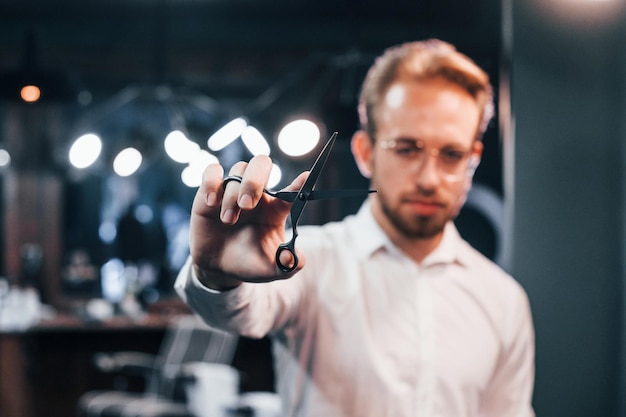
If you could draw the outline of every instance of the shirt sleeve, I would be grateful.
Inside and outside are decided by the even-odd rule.
[[[191,258],[189,257],[180,271],[175,281],[174,286],[175,290],[181,299],[196,313],[210,325],[219,328],[227,330],[234,330],[229,328],[229,321],[227,315],[227,311],[231,310],[233,305],[237,305],[238,293],[242,286],[236,288],[228,291],[219,291],[211,289],[202,284],[197,277],[192,266]]]
[[[232,331],[245,336],[256,338],[261,338],[284,327],[295,317],[303,292],[303,280],[300,273],[289,279],[264,283],[244,283],[233,289],[221,292],[209,288],[203,285],[195,275],[189,257],[177,277],[174,286],[179,296],[205,321],[210,325],[228,331]]]
[[[185,263],[179,272],[174,284],[174,288],[176,292],[181,299],[186,302],[187,300],[185,290],[187,283],[191,283],[194,287],[198,287],[204,289],[209,293],[216,294],[220,294],[221,291],[211,289],[205,286],[201,283],[196,275],[194,270],[191,264],[191,259],[192,258],[188,257]]]
[[[532,405],[532,400],[535,370],[534,365],[535,348],[534,331],[529,303],[527,297],[525,292],[516,304],[515,308],[511,309],[508,324],[509,333],[500,356],[497,368],[482,398],[482,417],[534,417],[535,415]]]

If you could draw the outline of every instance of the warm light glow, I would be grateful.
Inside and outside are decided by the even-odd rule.
[[[182,131],[178,130],[174,130],[167,135],[164,141],[164,145],[167,155],[173,160],[180,163],[188,163],[201,147],[196,143],[188,139]]]
[[[91,166],[99,157],[102,149],[102,142],[99,136],[92,133],[88,133],[81,136],[75,140],[70,149],[68,155],[70,163],[76,168],[81,169]]]
[[[215,151],[219,151],[231,143],[239,137],[247,126],[246,120],[242,118],[236,118],[225,125],[208,138],[207,144],[210,150]]]
[[[21,88],[20,95],[23,101],[31,103],[38,101],[41,96],[41,92],[38,86],[32,85],[27,85]]]
[[[136,172],[141,165],[142,161],[142,155],[137,149],[130,147],[122,150],[115,158],[113,162],[113,168],[115,173],[120,176],[124,177],[129,176]]]
[[[314,122],[304,119],[299,119],[289,123],[283,127],[279,133],[277,141],[278,145],[282,152],[289,156],[301,156],[306,154],[313,150],[318,145],[320,138],[320,130]]]
[[[624,11],[624,2],[613,0],[553,0],[549,1],[541,0],[530,0],[529,4],[535,7],[537,12],[544,14],[556,23],[564,23],[592,29],[596,28],[599,29],[612,24],[619,24],[621,17]]]
[[[248,150],[254,155],[270,155],[270,148],[268,143],[260,132],[256,128],[249,126],[242,132],[241,136],[244,143]]]

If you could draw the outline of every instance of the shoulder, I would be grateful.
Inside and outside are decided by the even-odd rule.
[[[463,262],[467,267],[471,274],[484,279],[494,285],[501,286],[511,291],[524,291],[518,281],[509,273],[500,266],[473,247],[467,242],[462,240],[460,247]]]
[[[520,315],[519,317],[529,316],[530,312],[529,302],[527,294],[522,285],[512,275],[474,248],[468,243],[463,241],[461,247],[464,265],[467,269],[467,274],[475,291],[484,299],[488,300],[492,307],[501,312],[507,311],[514,315]]]

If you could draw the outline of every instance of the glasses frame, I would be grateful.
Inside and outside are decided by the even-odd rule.
[[[404,143],[413,142],[416,150],[423,152],[411,161],[413,162],[417,161],[419,167],[421,168],[426,161],[426,157],[431,156],[435,157],[437,162],[436,167],[439,176],[448,182],[458,182],[473,176],[481,158],[471,150],[454,150],[463,153],[463,157],[459,162],[459,167],[468,160],[470,160],[464,170],[460,168],[458,173],[445,172],[442,168],[444,165],[440,156],[444,148],[429,148],[424,141],[417,139],[402,138],[400,139],[375,140],[375,143],[378,143],[382,149],[391,150],[395,150],[398,145]]]

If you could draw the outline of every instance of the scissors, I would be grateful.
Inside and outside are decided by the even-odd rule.
[[[299,260],[295,250],[295,241],[298,235],[297,228],[298,222],[303,211],[308,201],[329,199],[359,197],[363,197],[370,193],[377,191],[365,189],[359,190],[314,190],[315,185],[320,175],[329,156],[338,134],[334,132],[318,156],[310,170],[309,176],[299,191],[275,191],[265,188],[264,192],[269,195],[292,204],[290,211],[290,216],[292,227],[292,238],[287,242],[280,244],[276,252],[275,261],[280,270],[284,272],[291,272],[297,268]],[[287,265],[283,264],[280,259],[280,254],[285,251],[289,251],[293,257],[293,264]],[[224,190],[228,182],[233,181],[242,182],[242,176],[232,175],[224,178],[223,183]]]

